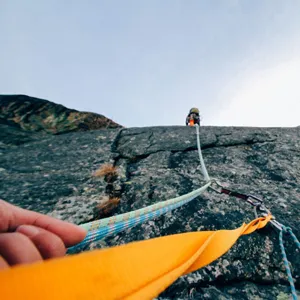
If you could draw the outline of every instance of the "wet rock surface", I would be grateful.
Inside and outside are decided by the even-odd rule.
[[[56,136],[48,135],[37,140],[29,140],[17,146],[0,148],[0,197],[14,204],[45,213],[79,224],[97,218],[96,205],[111,195],[120,195],[121,200],[114,214],[124,213],[136,209],[189,192],[203,185],[197,150],[195,128],[177,126],[173,127],[158,127],[102,130],[72,133]],[[245,128],[223,127],[200,127],[200,133],[204,159],[210,176],[219,180],[224,186],[237,191],[262,197],[266,205],[281,223],[291,227],[299,239],[300,235],[299,221],[300,213],[300,128]],[[269,224],[267,227],[252,234],[240,238],[230,251],[216,261],[200,270],[182,277],[160,295],[159,299],[289,299],[290,292],[280,251],[277,231]],[[100,242],[92,244],[90,248],[106,247],[171,234],[199,230],[233,229],[254,218],[253,208],[241,200],[207,190],[201,197],[180,208],[157,219],[138,226]],[[297,289],[300,285],[300,265],[299,252],[290,238],[286,237],[285,243]],[[113,163],[118,169],[118,176],[109,182],[91,175],[103,163]]]

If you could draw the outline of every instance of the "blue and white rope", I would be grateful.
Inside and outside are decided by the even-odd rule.
[[[99,227],[95,230],[89,231],[87,235],[84,240],[80,243],[68,249],[68,253],[74,253],[82,250],[89,244],[95,241],[103,239],[108,236],[114,235],[118,233],[133,227],[137,225],[156,218],[164,214],[182,206],[183,205],[191,201],[203,193],[210,185],[210,183],[207,184],[200,188],[192,192],[185,195],[181,196],[182,200],[173,204],[163,207],[154,211],[151,211],[145,214],[132,218],[101,227]]]
[[[79,225],[88,231],[87,235],[82,242],[68,249],[68,253],[74,253],[80,251],[89,244],[95,241],[103,239],[108,236],[113,235],[147,221],[156,218],[181,206],[191,201],[203,193],[211,184],[210,178],[207,171],[201,152],[200,137],[199,126],[196,124],[197,146],[201,168],[202,173],[206,182],[207,182],[203,187],[184,195],[175,198],[160,202],[144,208],[108,218],[107,218]]]
[[[283,258],[283,260],[287,275],[290,286],[293,299],[293,300],[297,300],[298,299],[297,292],[295,287],[294,282],[289,264],[286,253],[285,248],[283,242],[283,233],[289,233],[292,237],[298,248],[300,249],[300,243],[299,241],[292,231],[292,229],[283,225],[282,226],[282,230],[280,230],[279,237],[280,247]]]

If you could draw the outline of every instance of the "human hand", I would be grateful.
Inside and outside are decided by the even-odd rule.
[[[78,226],[66,222],[38,213],[20,208],[6,202],[0,199],[0,269],[19,264],[30,263],[56,257],[64,256],[66,252],[66,248],[76,244],[83,240],[87,232]]]

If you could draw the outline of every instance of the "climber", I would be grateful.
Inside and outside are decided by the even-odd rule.
[[[6,202],[0,199],[0,270],[14,265],[31,263],[45,259],[64,256],[66,252],[66,248],[76,244],[85,238],[86,231],[78,226],[38,213],[20,208]]]
[[[186,125],[188,126],[192,126],[196,124],[198,124],[200,127],[200,122],[199,109],[197,108],[191,108],[188,115],[186,119]]]

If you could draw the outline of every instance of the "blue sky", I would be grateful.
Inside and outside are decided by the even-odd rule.
[[[181,0],[117,0],[106,1],[94,0],[81,1],[73,0],[0,0],[0,94],[25,94],[46,99],[75,109],[100,113],[127,127],[184,124],[188,110],[195,106],[200,109],[204,125],[239,126],[299,126],[300,94],[300,1],[254,0]]]

